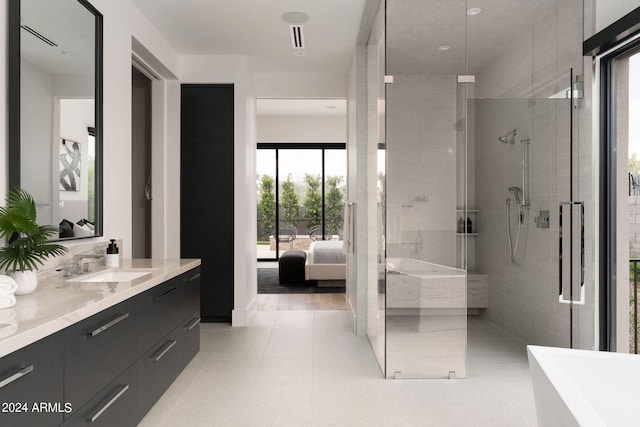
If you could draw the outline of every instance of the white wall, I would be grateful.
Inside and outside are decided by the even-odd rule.
[[[292,74],[281,73],[277,74],[256,74],[254,79],[255,85],[255,98],[262,98],[345,98],[347,93],[347,83],[345,74],[317,74],[309,73],[300,75]]]
[[[292,115],[288,116],[280,115],[259,115],[256,122],[257,134],[257,141],[262,143],[269,142],[339,142],[344,143],[346,140],[346,126],[345,117],[341,115],[323,116],[312,116]]]
[[[80,143],[81,172],[80,175],[79,191],[75,192],[59,191],[58,179],[52,179],[56,184],[49,188],[59,192],[59,197],[61,201],[68,200],[88,200],[88,168],[89,164],[88,157],[88,133],[87,128],[95,126],[94,119],[94,104],[93,100],[74,99],[59,99],[55,101],[59,104],[59,138],[69,140]],[[51,157],[57,161],[51,165],[54,165],[52,177],[59,177],[58,157],[57,156],[60,152],[60,143],[58,138],[54,138],[51,142],[53,149]],[[78,218],[72,217],[67,219],[74,221],[74,222],[83,218]],[[63,218],[54,215],[54,220]]]
[[[103,166],[104,238],[122,239],[121,252],[125,258],[131,257],[131,110],[131,22],[129,10],[130,0],[92,0],[91,2],[103,15],[103,57],[104,65],[103,88],[103,124]]]
[[[21,170],[24,177],[20,186],[30,192],[37,204],[38,219],[46,224],[54,224],[51,220],[52,210],[52,152],[54,115],[53,88],[54,79],[51,74],[25,61],[21,61],[21,110],[31,112],[39,119],[35,120],[29,118],[26,114],[21,114],[20,132],[22,141],[21,150]]]
[[[637,0],[595,0],[595,19],[596,31],[600,31],[640,6]]]
[[[400,74],[401,64],[394,73],[394,83],[387,87],[386,105],[387,121],[387,209],[386,240],[388,257],[411,257],[457,268],[458,237],[455,230],[456,192],[456,98],[457,81],[454,75],[424,76]]]

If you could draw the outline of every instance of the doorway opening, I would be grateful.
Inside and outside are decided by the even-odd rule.
[[[131,173],[132,209],[132,258],[151,258],[152,238],[152,224],[151,220],[152,202],[151,184],[152,140],[152,80],[133,65],[132,70],[132,165]]]
[[[291,294],[295,296],[272,298],[287,301],[283,304],[310,308],[322,306],[333,309],[345,309],[344,298],[346,271],[346,259],[343,249],[347,170],[346,143],[346,101],[342,99],[260,99],[257,103],[256,191],[258,200],[256,234],[258,265],[258,295]],[[322,294],[338,296],[321,297]]]

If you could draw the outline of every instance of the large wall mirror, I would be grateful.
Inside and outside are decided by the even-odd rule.
[[[35,198],[39,224],[60,225],[60,232],[56,240],[102,236],[102,15],[86,0],[9,0],[9,188],[22,187]]]

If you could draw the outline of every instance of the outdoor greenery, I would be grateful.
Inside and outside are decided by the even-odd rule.
[[[640,159],[637,158],[637,154],[633,153],[631,157],[629,159],[628,168],[630,173],[634,175],[634,177],[640,174]]]
[[[281,202],[282,214],[282,220],[285,225],[297,226],[299,219],[299,212],[300,208],[298,196],[295,191],[295,186],[290,173],[282,184]]]
[[[326,226],[332,234],[337,234],[340,229],[342,229],[344,219],[343,215],[344,211],[344,194],[340,187],[339,187],[343,180],[343,176],[329,176],[327,179],[328,190],[326,195],[325,204],[325,214]]]
[[[21,271],[34,270],[50,256],[64,254],[67,250],[64,246],[48,242],[49,237],[58,233],[58,228],[51,225],[41,226],[37,224],[35,203],[31,195],[25,190],[18,188],[11,191],[6,198],[6,206],[0,208],[0,239],[7,238],[9,243],[4,247],[0,249],[0,270],[14,271]]]
[[[276,211],[275,195],[274,191],[275,187],[275,181],[273,177],[268,175],[262,175],[260,178],[259,191],[260,197],[258,205],[258,211],[264,236],[263,237],[268,241],[269,235],[274,234]]]
[[[317,174],[305,174],[304,180],[307,185],[303,203],[305,210],[305,217],[308,221],[307,228],[309,230],[316,226],[321,225],[322,221],[322,196],[320,192],[321,176]]]

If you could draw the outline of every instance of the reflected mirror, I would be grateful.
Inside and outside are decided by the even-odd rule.
[[[11,188],[21,186],[35,198],[39,224],[60,225],[60,234],[53,239],[69,239],[102,236],[101,147],[102,135],[101,123],[102,111],[101,95],[102,81],[102,15],[85,0],[9,0],[10,23],[9,34],[10,124],[9,183]]]

